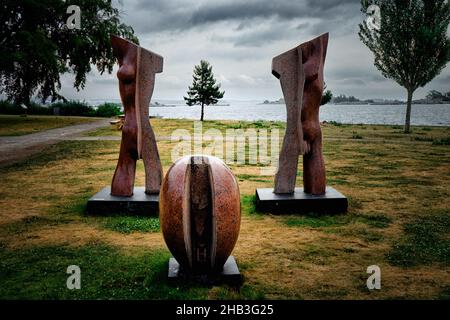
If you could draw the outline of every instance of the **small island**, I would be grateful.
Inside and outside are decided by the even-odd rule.
[[[280,98],[280,99],[273,101],[266,100],[262,103],[260,104],[285,104],[285,102],[284,98]]]
[[[331,99],[330,104],[339,105],[402,105],[406,104],[406,101],[395,99],[385,99],[381,98],[365,99],[360,99],[352,95],[348,96],[342,94],[335,96]],[[414,104],[450,104],[450,91],[446,93],[442,93],[435,90],[431,90],[424,99],[419,99],[411,101]],[[286,104],[283,98],[273,101],[265,100],[260,104]]]

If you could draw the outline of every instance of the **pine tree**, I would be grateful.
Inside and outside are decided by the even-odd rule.
[[[450,21],[450,2],[446,0],[361,0],[362,12],[366,12],[371,4],[378,5],[381,15],[381,25],[379,30],[371,30],[366,21],[361,24],[359,34],[361,41],[374,53],[375,65],[382,73],[384,77],[392,79],[407,90],[407,106],[404,133],[410,132],[410,119],[413,94],[416,89],[424,86],[440,73],[450,59],[450,41],[447,36],[447,32]]]
[[[193,81],[192,85],[188,89],[188,97],[184,97],[184,98],[188,106],[201,105],[201,116],[200,121],[203,121],[204,117],[204,105],[213,105],[217,103],[219,99],[223,98],[225,92],[220,90],[220,84],[217,84],[212,71],[212,66],[206,60],[201,60],[200,64],[194,67]]]

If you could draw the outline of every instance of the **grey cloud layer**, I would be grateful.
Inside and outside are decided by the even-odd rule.
[[[359,0],[213,0],[125,0],[117,5],[123,13],[123,21],[133,27],[142,45],[164,56],[164,73],[158,74],[154,98],[181,99],[191,81],[193,66],[203,59],[209,60],[214,67],[214,71],[226,93],[225,99],[278,99],[282,94],[278,81],[271,74],[270,69],[272,57],[324,32],[330,32],[330,40],[325,72],[327,86],[336,94],[351,94],[361,98],[387,97],[392,98],[404,98],[404,90],[392,81],[383,78],[373,65],[373,57],[369,50],[360,42],[357,33],[359,24],[365,17],[360,11]],[[78,94],[72,87],[73,81],[64,81],[63,86],[63,93],[73,98],[118,98],[116,75],[100,75],[92,73],[86,89]],[[426,94],[426,89],[449,90],[450,68],[447,67],[440,76],[425,88],[418,91],[418,96]]]
[[[350,17],[354,16],[359,7],[358,1],[352,0],[341,1],[337,0],[314,1],[266,0],[234,1],[212,1],[198,2],[194,1],[166,0],[149,1],[138,0],[133,7],[141,18],[137,21],[136,29],[141,32],[182,31],[215,23],[227,21],[238,21],[242,22],[255,20],[261,23],[265,19],[273,18],[286,21],[304,18],[315,18],[333,21],[338,20],[344,21]]]

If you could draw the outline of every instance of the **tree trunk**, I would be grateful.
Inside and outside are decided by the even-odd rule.
[[[204,105],[202,102],[201,107],[201,117],[200,121],[203,121],[204,115]]]
[[[406,116],[405,121],[404,133],[409,133],[411,132],[410,127],[410,121],[412,104],[413,92],[415,92],[411,89],[407,89],[408,93],[407,102]]]
[[[26,64],[26,69],[23,75],[22,82],[23,80],[24,85],[22,89],[19,94],[19,98],[15,101],[17,105],[20,109],[22,104],[26,105],[29,108],[31,100],[32,92],[31,88],[32,89],[30,84],[33,77],[31,75],[32,71],[30,65],[31,64]]]

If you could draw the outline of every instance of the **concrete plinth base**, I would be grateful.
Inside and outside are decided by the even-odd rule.
[[[256,190],[256,207],[258,211],[279,214],[300,214],[309,213],[332,214],[346,213],[348,206],[348,202],[346,197],[332,187],[327,187],[325,195],[313,195],[304,193],[303,188],[295,188],[295,192],[291,194],[274,194],[272,188],[260,188]]]
[[[168,274],[168,278],[169,284],[174,285],[186,280],[191,281],[199,282],[203,284],[210,285],[227,284],[235,286],[241,285],[243,281],[242,276],[239,271],[235,258],[232,256],[230,256],[224,265],[222,272],[218,273],[208,274],[193,274],[186,271],[182,269],[176,259],[172,257],[169,260]]]
[[[145,187],[135,187],[131,197],[112,196],[110,187],[106,187],[89,199],[87,205],[86,214],[93,215],[123,215],[146,216],[158,216],[159,200],[159,194],[145,194]]]

